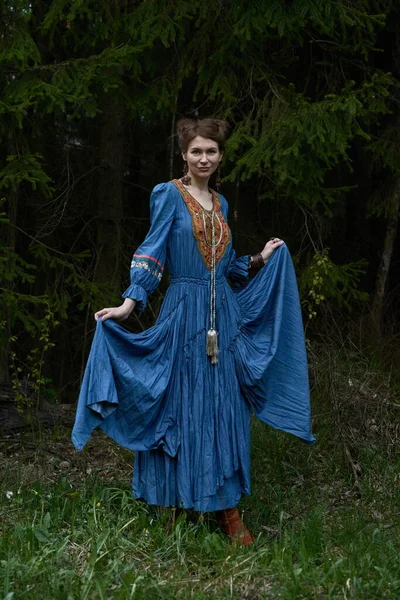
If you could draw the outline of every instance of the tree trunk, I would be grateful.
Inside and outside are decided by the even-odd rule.
[[[96,244],[97,250],[97,259],[94,278],[98,283],[107,283],[118,288],[120,284],[121,228],[123,217],[123,197],[122,182],[125,163],[124,150],[124,137],[122,113],[122,109],[111,94],[106,94],[102,104],[102,120],[99,157],[101,168],[98,180],[97,195],[97,209],[98,219]]]
[[[16,243],[16,231],[15,227],[17,220],[19,186],[15,189],[10,189],[7,194],[7,201],[6,208],[9,224],[4,225],[4,240],[5,246],[15,253]],[[4,320],[5,318],[5,324],[2,336],[2,342],[0,345],[0,382],[9,383],[11,380],[9,366],[9,357],[11,329],[11,308],[5,310]],[[17,154],[13,137],[15,132],[12,130],[9,135],[9,140],[6,155],[12,155]],[[11,291],[16,287],[14,281],[5,281],[3,287]]]
[[[377,272],[375,289],[372,306],[372,318],[375,331],[380,337],[382,333],[383,309],[385,295],[385,291],[387,280],[392,258],[394,244],[396,237],[400,208],[400,178],[395,181],[392,193],[392,212],[387,221],[387,224],[383,249],[380,264]]]

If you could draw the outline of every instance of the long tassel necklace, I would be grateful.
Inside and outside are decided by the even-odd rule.
[[[223,229],[218,214],[216,214],[213,207],[210,219],[211,221],[211,244],[208,242],[206,232],[206,225],[205,212],[203,209],[203,233],[205,241],[211,248],[210,292],[210,327],[207,333],[207,338],[206,351],[211,360],[211,364],[216,364],[218,361],[218,354],[219,354],[217,333],[216,328],[216,250],[222,239]],[[215,225],[214,220],[215,216],[219,224],[220,234],[217,243],[215,243]]]

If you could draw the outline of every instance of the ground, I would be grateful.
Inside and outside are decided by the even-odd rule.
[[[248,600],[269,598],[400,599],[400,533],[398,527],[400,508],[400,462],[397,453],[388,454],[370,446],[347,447],[328,430],[320,429],[317,445],[310,447],[285,434],[276,432],[253,420],[253,494],[239,503],[244,519],[258,540],[251,549],[234,548],[218,529],[212,517],[203,519],[195,513],[181,514],[172,528],[166,514],[133,499],[130,490],[133,453],[120,448],[100,432],[94,435],[83,452],[77,453],[70,442],[71,413],[63,409],[63,417],[51,425],[17,427],[1,436],[0,470],[4,474],[0,486],[0,511],[2,534],[0,545],[1,573],[0,594],[8,600],[26,598],[51,600],[151,598],[234,598]]]

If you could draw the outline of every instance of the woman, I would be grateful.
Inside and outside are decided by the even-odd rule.
[[[250,493],[250,407],[260,419],[276,428],[290,432],[310,443],[314,441],[310,429],[309,396],[305,347],[297,285],[290,255],[283,241],[273,237],[257,255],[236,258],[227,221],[228,205],[226,198],[208,188],[210,176],[219,168],[227,132],[227,122],[214,119],[184,119],[178,123],[178,135],[185,166],[184,178],[155,186],[150,199],[151,226],[146,239],[134,255],[131,266],[131,284],[123,295],[124,301],[120,307],[104,308],[96,313],[97,327],[81,390],[73,436],[74,445],[81,450],[95,427],[99,427],[125,447],[136,450],[133,486],[134,495],[156,505],[189,508],[202,512],[215,511],[221,527],[237,543],[248,545],[254,540],[241,520],[236,506],[241,496]],[[142,333],[130,334],[116,323],[127,319],[133,309],[144,310],[148,296],[159,284],[166,264],[170,275],[170,282],[156,324]]]

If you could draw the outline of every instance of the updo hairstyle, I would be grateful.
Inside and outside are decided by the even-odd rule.
[[[223,151],[227,137],[228,137],[229,125],[227,121],[211,118],[196,119],[188,118],[183,118],[177,122],[177,130],[179,147],[183,153],[187,152],[190,143],[195,137],[200,136],[215,141],[218,145],[220,151]]]

